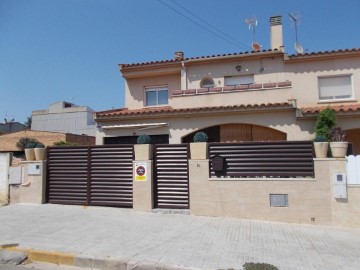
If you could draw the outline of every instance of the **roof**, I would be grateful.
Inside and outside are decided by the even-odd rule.
[[[168,115],[191,114],[196,113],[197,115],[200,113],[225,112],[244,111],[265,111],[273,109],[277,110],[282,109],[294,109],[293,104],[286,102],[282,103],[270,103],[264,104],[242,105],[217,106],[209,107],[183,108],[173,108],[169,106],[164,107],[160,107],[146,108],[130,110],[126,108],[113,110],[104,111],[96,112],[96,120],[99,120],[107,118],[127,118],[125,117],[147,116]]]
[[[289,61],[304,60],[309,59],[316,59],[320,57],[339,57],[344,56],[348,57],[354,55],[354,54],[359,55],[360,55],[360,48],[352,48],[350,49],[343,49],[327,51],[313,52],[309,52],[301,54],[294,54],[289,56],[289,59],[286,60]]]
[[[9,133],[16,132],[27,129],[28,128],[24,125],[18,122],[9,122],[7,123],[0,123],[0,133]]]
[[[211,55],[194,57],[185,58],[181,60],[182,59],[171,59],[155,61],[144,62],[127,64],[119,64],[122,68],[151,65],[161,64],[172,63],[176,63],[176,62],[180,63],[183,61],[187,61],[205,59],[211,59],[223,57],[241,56],[246,55],[257,55],[263,53],[267,53],[275,52],[277,53],[281,51],[277,50],[278,49],[273,50],[269,49],[271,50],[253,51],[239,52],[224,54]]]
[[[301,111],[303,115],[316,114],[327,108],[333,109],[335,112],[340,113],[360,112],[360,104],[350,104],[344,105],[335,105],[319,106],[305,107],[301,108]]]
[[[194,60],[214,59],[218,58],[239,56],[252,55],[256,55],[258,56],[265,53],[283,53],[277,49],[273,50],[269,49],[271,50],[252,51],[238,52],[225,54],[207,55],[208,56],[191,57],[182,59],[172,59],[153,61],[135,63],[125,64],[119,64],[120,68],[135,67],[154,65],[158,65],[172,63],[180,63],[183,61],[187,62]],[[327,56],[351,55],[355,53],[358,54],[360,53],[360,48],[353,48],[349,49],[343,49],[327,51],[311,52],[300,54],[293,54],[289,56],[287,61],[296,60],[302,60],[311,58],[315,58]]]
[[[56,132],[43,131],[27,130],[6,134],[0,136],[0,152],[15,152],[20,150],[16,146],[16,144],[20,138],[25,137],[32,138],[37,140],[42,143],[46,146],[53,146],[54,142],[60,141],[62,140],[68,142],[72,142],[77,143],[80,145],[91,145],[95,144],[95,138],[91,136],[72,134],[68,134]]]

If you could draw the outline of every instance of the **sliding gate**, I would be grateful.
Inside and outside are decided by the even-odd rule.
[[[132,183],[133,173],[132,168],[133,154],[133,145],[107,145],[105,146],[73,147],[49,147],[48,152],[47,200],[50,203],[63,204],[109,206],[126,207],[132,207],[132,196],[133,190]]]
[[[188,144],[171,144],[169,145],[163,144],[155,145],[154,146],[154,202],[155,208],[189,209],[189,185],[188,168],[189,146]]]

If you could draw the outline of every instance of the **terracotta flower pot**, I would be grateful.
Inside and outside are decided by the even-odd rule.
[[[348,146],[348,142],[331,142],[330,145],[331,150],[333,158],[344,158],[346,155]]]
[[[35,156],[34,149],[32,148],[28,148],[24,150],[25,152],[25,156],[27,161],[33,161],[35,160]]]
[[[34,148],[34,151],[36,160],[45,160],[46,150],[45,148]]]
[[[327,142],[314,142],[314,144],[315,154],[316,158],[325,158],[327,157],[328,147],[329,143]]]

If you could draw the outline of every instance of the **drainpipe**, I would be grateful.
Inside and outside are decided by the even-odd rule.
[[[187,77],[185,63],[184,52],[180,51],[176,51],[174,54],[174,60],[180,60],[181,62],[182,67],[181,70],[181,90],[186,90],[187,88]]]
[[[187,73],[185,65],[185,62],[183,61],[180,63],[182,64],[181,73],[181,90],[186,90],[187,88]]]

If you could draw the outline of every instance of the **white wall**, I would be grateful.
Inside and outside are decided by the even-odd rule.
[[[92,116],[92,112],[84,111],[77,111],[79,112],[56,113],[40,114],[36,115],[32,114],[32,130],[47,131],[65,133],[80,134],[78,135],[85,134],[91,136],[95,136],[96,126]]]
[[[10,153],[0,153],[0,205],[3,205],[8,203],[8,195],[9,189],[8,180],[10,161]]]

